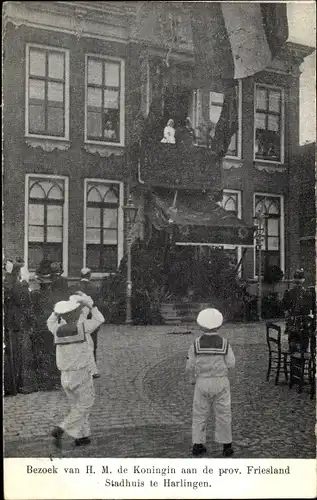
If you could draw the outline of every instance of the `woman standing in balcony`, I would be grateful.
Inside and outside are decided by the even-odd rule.
[[[162,140],[160,141],[163,143],[175,144],[175,134],[174,121],[173,119],[169,119],[165,128],[164,129],[164,136]]]

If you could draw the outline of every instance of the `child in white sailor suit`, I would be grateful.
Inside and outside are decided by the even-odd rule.
[[[93,306],[91,298],[83,296],[77,300],[71,299],[59,302],[54,306],[54,311],[47,320],[48,329],[53,333],[56,346],[56,359],[57,367],[61,373],[61,383],[70,404],[70,412],[64,420],[51,433],[54,439],[54,443],[57,447],[61,447],[61,439],[64,432],[73,437],[75,446],[90,444],[90,412],[95,400],[94,384],[92,376],[93,358],[93,350],[89,341],[90,333],[104,322],[104,317],[97,308]],[[87,306],[92,316],[89,320],[85,310]]]
[[[227,376],[229,369],[235,367],[235,359],[232,349],[227,340],[218,335],[218,330],[223,322],[223,316],[218,310],[210,308],[200,312],[197,318],[197,322],[204,332],[189,348],[186,365],[186,369],[195,385],[192,420],[192,437],[193,447],[192,452],[195,457],[206,453],[206,426],[209,410],[213,406],[215,421],[214,441],[223,445],[223,456],[228,457],[232,456],[234,452],[232,446],[231,411],[231,403],[230,384]]]

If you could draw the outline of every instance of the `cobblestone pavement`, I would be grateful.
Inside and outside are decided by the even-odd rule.
[[[63,418],[67,411],[68,405],[62,390],[9,397],[4,398],[5,452],[6,457],[30,457],[53,456],[78,457],[150,457],[187,458],[191,456],[191,412],[193,387],[188,385],[184,370],[188,347],[198,333],[198,329],[193,325],[178,327],[130,327],[105,325],[99,333],[98,362],[101,378],[96,380],[96,401],[91,418],[93,439],[92,444],[85,448],[73,449],[71,439],[65,439],[63,450],[59,452],[53,447],[49,435],[51,428]],[[273,379],[266,383],[267,353],[264,324],[248,324],[244,325],[225,325],[221,333],[229,339],[235,352],[237,368],[231,377],[232,397],[233,432],[237,458],[315,458],[315,401],[310,401],[307,389],[300,396],[294,387],[291,391],[283,380],[283,373],[279,385],[275,387]],[[221,448],[212,442],[213,423],[211,418],[208,429],[208,457],[221,457]]]

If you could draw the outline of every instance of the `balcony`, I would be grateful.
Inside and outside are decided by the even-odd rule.
[[[143,144],[141,149],[140,162],[140,180],[151,186],[170,187],[176,187],[186,189],[203,189],[215,191],[219,191],[222,187],[222,173],[221,162],[212,150],[200,146],[182,144],[178,145],[159,143]]]

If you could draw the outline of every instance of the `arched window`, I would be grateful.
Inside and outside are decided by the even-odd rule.
[[[262,214],[265,216],[263,220],[263,234],[262,251],[263,259],[262,257],[263,272],[269,266],[277,265],[277,266],[281,267],[281,204],[280,197],[255,195],[255,215]]]
[[[220,204],[227,211],[238,216],[238,193],[232,192],[225,192],[224,190],[223,194],[223,198]]]
[[[61,262],[63,261],[63,221],[64,199],[64,181],[59,179],[31,178],[28,186],[29,190],[28,203],[28,265],[30,270],[35,270],[43,258]]]
[[[87,187],[86,218],[86,265],[95,272],[114,272],[117,267],[118,243],[118,218],[119,196],[119,188],[118,184],[88,182]]]

